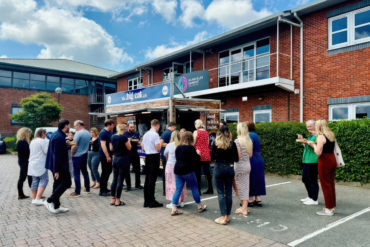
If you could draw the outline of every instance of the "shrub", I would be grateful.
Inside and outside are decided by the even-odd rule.
[[[302,134],[306,137],[309,136],[304,123],[292,122],[273,122],[271,123],[262,123],[256,124],[256,128],[261,140],[261,152],[265,160],[265,171],[282,175],[288,175],[292,174],[297,175],[301,175],[301,163],[303,148],[301,144],[294,142],[298,134]],[[329,126],[333,131],[336,137],[338,143],[341,148],[346,167],[337,169],[336,179],[348,182],[359,182],[363,184],[370,182],[370,127],[370,120],[367,118],[359,120],[330,122]],[[233,136],[236,137],[236,124],[230,124],[229,126],[233,133]]]
[[[6,143],[7,150],[10,151],[15,152],[16,150],[16,137],[14,136],[10,137],[7,137],[2,140]]]

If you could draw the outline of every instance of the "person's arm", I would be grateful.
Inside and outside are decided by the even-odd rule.
[[[48,140],[44,140],[42,144],[42,152],[46,155],[48,151],[49,143],[49,141]]]
[[[157,152],[160,152],[162,143],[161,141],[163,140],[162,138],[160,141],[159,137],[158,135],[155,141],[155,148]]]
[[[78,142],[74,142],[76,143],[71,147],[71,156],[73,157],[76,152],[77,148]]]
[[[237,148],[238,154],[239,159],[241,159],[241,150],[239,141],[237,142],[236,140],[235,143]]]
[[[326,142],[326,140],[324,136],[323,135],[319,135],[317,138],[317,144],[316,144],[312,141],[311,140],[308,144],[314,149],[314,151],[319,158],[322,155],[323,147]]]
[[[169,151],[169,145],[167,145],[164,151],[164,155],[167,161],[168,161]]]
[[[112,153],[114,151],[112,143],[109,144],[110,150]]]
[[[194,142],[194,146],[195,145],[197,137],[197,131],[196,129],[193,133]]]
[[[100,142],[101,146],[102,149],[104,154],[105,154],[107,161],[110,162],[111,160],[111,158],[108,151],[106,146],[106,142],[105,140],[101,140]]]
[[[59,177],[59,172],[63,169],[63,165],[62,163],[64,159],[63,160],[64,151],[66,148],[67,143],[66,145],[64,138],[59,138],[55,140],[53,153],[54,155],[54,174],[56,179],[60,178]]]
[[[131,142],[129,138],[128,137],[125,143],[125,145],[128,151],[130,151],[132,147]]]
[[[238,162],[239,160],[239,156],[237,148],[235,142],[232,142],[232,144],[233,158],[234,162]]]

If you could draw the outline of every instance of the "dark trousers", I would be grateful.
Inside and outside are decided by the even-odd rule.
[[[130,157],[130,161],[129,161],[133,168],[133,170],[135,174],[135,187],[139,187],[141,185],[140,174],[140,158],[139,154],[131,154]],[[129,172],[125,179],[126,180],[127,188],[131,188],[131,180]]]
[[[308,197],[314,200],[315,201],[317,201],[318,197],[319,190],[318,181],[318,165],[317,163],[313,163],[311,164],[303,164],[302,177],[302,181],[304,184],[308,193]]]
[[[19,164],[20,170],[19,177],[17,185],[18,191],[18,196],[24,196],[23,188],[23,184],[27,177],[28,180],[28,184],[30,188],[31,187],[32,181],[32,176],[27,176],[28,169],[28,165],[27,163],[25,164]]]
[[[66,170],[61,170],[59,173],[59,178],[57,179],[55,179],[55,174],[53,174],[54,179],[53,190],[52,194],[47,200],[48,203],[54,203],[54,205],[55,209],[59,208],[60,204],[60,198],[62,195],[71,185],[72,184],[71,179],[70,173],[68,169],[64,169]]]
[[[221,163],[223,162],[217,163],[217,161],[216,160],[215,169],[215,181],[218,195],[218,199],[221,215],[222,216],[229,215],[231,214],[232,202],[232,186],[233,180],[235,175],[233,166],[227,163]]]
[[[74,178],[75,186],[75,193],[80,194],[81,192],[80,172],[81,172],[84,178],[84,185],[87,192],[91,191],[90,190],[90,181],[88,172],[87,167],[87,153],[81,156],[77,157],[72,157],[73,167]]]
[[[162,172],[163,170],[162,177],[163,193],[164,197],[165,196],[166,186],[165,172],[167,159],[166,158],[163,154],[162,152],[161,156],[162,164],[162,169],[163,167]]]
[[[118,198],[122,197],[121,196],[123,185],[123,181],[126,176],[130,174],[130,169],[129,158],[127,157],[115,157],[113,163],[113,180],[111,186],[111,193],[112,197]]]
[[[145,164],[145,175],[146,173],[144,188],[144,204],[146,204],[151,203],[155,201],[155,187],[158,174],[158,172],[160,164],[160,155],[158,154],[148,154],[150,155],[146,155]]]
[[[101,178],[100,189],[100,193],[104,193],[108,192],[108,183],[109,177],[112,172],[112,162],[108,162],[105,156],[103,155],[100,156],[100,157],[102,169]]]
[[[334,153],[324,153],[319,157],[318,162],[318,170],[320,181],[321,187],[323,192],[325,203],[326,208],[328,209],[332,209],[336,207],[335,181],[336,171],[337,165]]]
[[[197,164],[195,172],[196,174],[197,180],[199,192],[201,195],[201,181],[202,167],[206,177],[208,186],[208,192],[213,192],[212,180],[212,176],[210,172],[210,163],[206,161],[200,161],[198,165]]]

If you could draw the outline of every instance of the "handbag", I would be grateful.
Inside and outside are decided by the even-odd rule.
[[[343,159],[341,150],[336,140],[335,142],[334,151],[335,159],[336,157],[337,166],[338,168],[346,166],[345,165],[344,161]]]

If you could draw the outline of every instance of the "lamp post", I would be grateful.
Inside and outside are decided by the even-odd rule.
[[[57,93],[58,99],[58,105],[60,102],[60,96],[62,92],[62,88],[61,87],[57,87],[55,90],[56,95]]]

